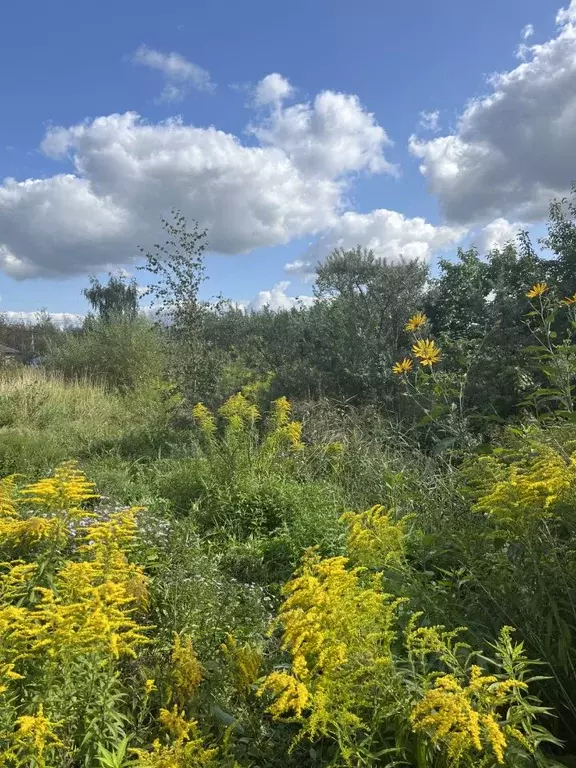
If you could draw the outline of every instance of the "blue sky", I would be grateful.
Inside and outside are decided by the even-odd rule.
[[[390,259],[404,252],[433,260],[472,238],[486,246],[501,241],[518,223],[539,227],[550,194],[563,194],[576,174],[571,165],[576,134],[576,2],[559,14],[560,4],[539,0],[486,0],[481,4],[445,0],[412,2],[295,0],[288,4],[250,1],[241,3],[128,0],[95,4],[22,0],[3,8],[3,44],[0,50],[0,82],[4,106],[0,132],[0,176],[5,180],[0,189],[0,311],[84,312],[81,290],[89,273],[103,274],[115,265],[133,269],[129,262],[138,245],[160,239],[160,218],[175,200],[187,214],[212,223],[211,237],[222,252],[208,256],[205,295],[218,293],[257,305],[311,292],[304,267],[284,268],[291,262],[314,262],[335,245],[363,242]],[[122,122],[109,117],[130,112],[141,117]],[[419,126],[421,111],[440,114]],[[171,130],[165,121],[178,115],[181,121]],[[208,134],[211,125],[223,134]]]

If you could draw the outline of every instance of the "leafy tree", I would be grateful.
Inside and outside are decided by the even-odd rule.
[[[168,237],[163,245],[155,244],[151,250],[139,249],[146,259],[144,266],[138,268],[148,271],[155,279],[144,295],[151,296],[158,323],[168,342],[169,359],[173,375],[182,392],[192,401],[196,401],[216,383],[217,365],[206,344],[203,334],[203,324],[209,307],[199,299],[199,289],[205,278],[204,256],[207,246],[207,231],[200,228],[199,223],[193,220],[189,226],[186,217],[179,211],[173,208],[170,220],[162,218],[162,226]]]
[[[405,350],[409,341],[403,327],[413,311],[422,307],[428,275],[428,266],[419,260],[390,262],[376,257],[373,251],[359,247],[351,250],[336,249],[317,269],[315,292],[318,299],[310,314],[323,329],[319,362],[325,372],[337,372],[338,380],[332,383],[342,396],[364,399],[380,399],[390,387],[392,366],[401,350]]]
[[[126,319],[131,320],[135,318],[138,312],[138,290],[136,280],[132,279],[128,282],[122,274],[115,275],[109,274],[108,284],[103,284],[94,276],[90,277],[90,287],[83,290],[84,297],[86,297],[99,318],[106,322],[110,322],[120,319]]]

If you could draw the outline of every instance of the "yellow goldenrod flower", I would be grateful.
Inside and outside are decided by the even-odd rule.
[[[405,358],[401,361],[397,361],[392,368],[393,373],[397,375],[404,375],[408,373],[412,370],[413,366],[413,361],[409,358]]]
[[[528,298],[532,299],[541,296],[549,290],[549,287],[546,282],[538,282],[525,294]]]
[[[187,739],[191,728],[195,725],[194,721],[188,722],[185,718],[184,713],[179,713],[176,704],[172,710],[160,709],[159,718],[160,723],[178,740],[183,740]]]
[[[148,696],[156,689],[155,681],[152,677],[152,679],[146,679],[144,687],[145,695]]]
[[[251,427],[260,417],[260,413],[258,407],[250,402],[242,393],[238,392],[230,397],[218,410],[219,414],[223,417],[232,431],[241,432],[248,427]]]
[[[301,717],[303,711],[307,706],[310,699],[310,695],[306,686],[291,675],[284,672],[274,672],[268,675],[258,693],[260,697],[267,691],[271,693],[275,698],[274,703],[268,707],[268,712],[276,719],[283,717],[292,713],[297,717]]]
[[[415,342],[412,348],[412,352],[419,360],[421,365],[430,367],[437,363],[441,358],[441,351],[435,344],[434,340],[426,339],[422,339]]]
[[[86,501],[98,498],[94,484],[88,481],[84,473],[79,469],[76,461],[70,461],[62,464],[56,469],[52,477],[42,479],[21,489],[19,494],[29,502],[40,509],[54,513],[64,512],[67,519],[85,518],[88,514],[81,506]]]
[[[173,648],[171,656],[171,669],[170,674],[173,687],[173,697],[183,706],[193,696],[204,677],[204,670],[198,659],[193,647],[191,636],[175,634]]]
[[[205,435],[209,437],[215,433],[217,428],[216,421],[213,415],[207,407],[203,403],[199,402],[193,408],[193,415],[197,422],[200,429]]]
[[[427,316],[421,312],[417,312],[411,317],[405,326],[405,331],[412,332],[425,325],[428,320]]]
[[[349,525],[348,542],[348,549],[359,565],[376,568],[385,568],[400,564],[404,555],[404,540],[405,534],[402,520],[394,522],[382,506],[377,505],[362,513],[346,513],[341,517]]]
[[[32,749],[35,756],[41,759],[44,752],[47,746],[63,746],[62,742],[56,735],[54,731],[61,723],[52,723],[49,718],[44,716],[43,705],[39,704],[37,715],[23,715],[17,719],[17,728],[16,740],[19,746],[26,746]]]
[[[507,680],[500,682],[495,675],[484,675],[479,667],[475,665],[471,667],[469,683],[465,685],[451,673],[436,678],[431,688],[426,691],[422,700],[413,707],[411,721],[415,730],[428,732],[433,743],[440,743],[445,746],[451,759],[457,763],[464,755],[471,756],[476,752],[482,752],[489,748],[499,764],[503,764],[507,740],[503,729],[499,723],[498,709],[514,698],[517,691],[526,688],[525,684],[517,680]]]
[[[231,634],[227,634],[227,638],[225,643],[221,645],[221,649],[232,669],[235,685],[238,692],[246,697],[257,678],[262,662],[262,654],[258,649],[247,645],[239,645],[236,640]]]

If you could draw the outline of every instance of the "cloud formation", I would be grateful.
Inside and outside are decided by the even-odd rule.
[[[410,149],[421,162],[420,168],[449,223],[464,224],[482,223],[501,217],[529,222],[545,218],[550,197],[566,194],[574,177],[574,169],[567,159],[572,157],[576,140],[576,4],[573,0],[569,7],[561,10],[556,17],[558,26],[554,38],[544,43],[524,47],[526,60],[514,69],[492,76],[489,80],[491,91],[487,96],[471,100],[462,112],[455,133],[426,140],[411,136]]]
[[[375,255],[393,262],[398,260],[402,257],[408,259],[428,259],[433,252],[442,250],[456,243],[466,232],[465,228],[458,226],[434,226],[421,217],[409,218],[398,212],[385,209],[378,209],[366,214],[348,211],[338,218],[308,250],[306,254],[307,261],[315,263],[324,259],[333,248],[353,248],[359,243],[374,251]]]
[[[284,100],[291,97],[294,93],[294,89],[288,80],[278,73],[271,73],[263,78],[257,85],[254,90],[254,104],[257,106],[274,105],[278,105]]]
[[[212,127],[200,129],[177,118],[151,124],[133,112],[104,116],[67,127],[51,127],[46,134],[40,149],[48,157],[71,164],[72,172],[23,181],[7,178],[0,186],[0,268],[15,278],[83,273],[129,262],[136,256],[136,245],[149,246],[158,236],[159,216],[175,207],[208,228],[211,250],[232,255],[259,247],[284,244],[297,237],[319,233],[337,224],[352,174],[392,172],[393,167],[384,156],[384,150],[390,143],[385,132],[354,96],[325,91],[312,102],[283,109],[279,104],[250,126],[259,143],[244,144],[235,136]]]
[[[260,291],[256,297],[245,306],[248,311],[260,311],[267,308],[273,311],[285,310],[300,306],[311,306],[315,301],[314,297],[310,296],[289,297],[286,293],[286,291],[290,285],[290,281],[281,281],[275,285],[272,289]]]
[[[161,101],[172,102],[181,101],[189,90],[206,91],[212,91],[215,87],[207,70],[191,62],[177,52],[162,53],[143,44],[135,52],[132,57],[132,62],[158,71],[163,74],[165,81],[165,86],[159,98]]]
[[[514,242],[519,231],[525,229],[525,225],[519,222],[510,222],[503,218],[497,218],[482,229],[476,238],[476,244],[481,253],[486,253],[496,249],[501,250],[508,244]]]
[[[440,130],[439,122],[440,114],[439,110],[435,110],[433,111],[421,111],[420,114],[419,127],[424,130],[429,131],[436,133]]]

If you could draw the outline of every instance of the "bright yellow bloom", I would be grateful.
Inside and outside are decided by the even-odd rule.
[[[199,402],[193,408],[193,415],[196,420],[201,431],[208,437],[214,434],[217,428],[216,421],[213,415],[207,407],[203,403]]]
[[[347,513],[341,517],[349,525],[348,542],[348,550],[360,565],[375,568],[386,568],[400,564],[404,555],[404,541],[405,533],[402,521],[394,522],[382,506],[377,505],[362,513]]]
[[[248,427],[251,427],[260,417],[260,413],[258,407],[250,402],[243,394],[239,392],[232,396],[220,407],[218,411],[228,424],[229,428],[233,431],[241,431]]]
[[[541,296],[549,290],[549,285],[545,282],[538,282],[525,294],[528,298],[532,299]]]
[[[19,495],[27,501],[40,509],[54,513],[65,512],[67,518],[83,518],[87,516],[86,510],[81,508],[85,501],[98,498],[94,484],[89,482],[74,460],[62,464],[56,469],[52,477],[42,479],[21,489]]]
[[[235,683],[236,689],[241,695],[246,696],[250,691],[252,686],[258,677],[259,671],[262,664],[262,654],[260,650],[249,645],[239,645],[233,635],[227,633],[227,638],[225,643],[221,645],[221,649],[228,662],[231,667]]]
[[[292,407],[291,404],[285,396],[281,397],[272,402],[271,418],[275,428],[279,428],[288,424]]]
[[[268,675],[258,693],[260,697],[266,692],[270,693],[275,697],[275,701],[269,706],[267,711],[276,719],[293,713],[297,718],[301,717],[310,700],[310,695],[306,686],[290,674],[283,672],[274,672]]]
[[[490,749],[499,764],[503,763],[507,742],[504,731],[499,722],[498,711],[516,691],[527,688],[525,684],[516,680],[507,680],[500,682],[495,675],[483,675],[479,666],[472,666],[468,684],[464,685],[452,674],[444,675],[435,679],[433,686],[424,695],[423,699],[412,708],[411,720],[415,731],[425,731],[430,735],[432,742],[444,744],[451,759],[456,763],[464,756]]]
[[[152,677],[152,679],[147,679],[145,682],[144,688],[145,694],[147,697],[156,689],[155,681]]]
[[[413,353],[419,360],[421,365],[430,367],[437,363],[441,358],[441,351],[435,344],[434,340],[426,339],[416,340],[412,348]]]
[[[576,304],[576,294],[575,292],[572,296],[568,297],[565,298],[561,303],[567,306],[574,305]]]
[[[362,568],[349,568],[347,558],[337,557],[322,559],[312,553],[306,556],[302,569],[284,588],[285,601],[280,610],[278,622],[283,628],[283,649],[290,652],[292,659],[290,672],[273,672],[263,681],[259,695],[270,691],[276,698],[268,710],[276,719],[284,717],[300,719],[309,737],[334,735],[344,732],[352,734],[357,728],[362,728],[361,712],[363,707],[371,708],[379,680],[384,689],[392,668],[391,645],[395,636],[396,611],[402,600],[392,600],[380,590],[380,578],[368,579],[365,585],[361,580]]]
[[[54,731],[61,723],[54,723],[48,718],[44,716],[43,705],[39,704],[37,715],[30,716],[25,714],[17,719],[17,730],[15,740],[17,744],[20,748],[24,748],[36,758],[34,764],[45,766],[43,755],[47,747],[54,746],[63,746],[62,742],[56,735]]]
[[[417,312],[411,317],[405,326],[405,331],[412,332],[425,325],[428,320],[427,316],[421,312]]]
[[[576,481],[576,453],[568,462],[562,454],[551,446],[530,442],[524,448],[524,452],[512,462],[501,456],[484,456],[469,465],[466,471],[470,483],[477,495],[475,510],[486,514],[508,530],[523,535],[529,525],[540,525],[543,520],[552,519],[562,512],[564,503],[570,504]]]
[[[392,368],[393,373],[397,375],[403,375],[408,373],[412,370],[413,366],[413,361],[409,358],[405,357],[402,361],[395,363]]]
[[[171,669],[170,674],[173,686],[173,697],[182,707],[193,697],[204,677],[204,670],[198,659],[194,650],[191,637],[185,634],[183,635],[175,634],[173,648],[171,656]]]

